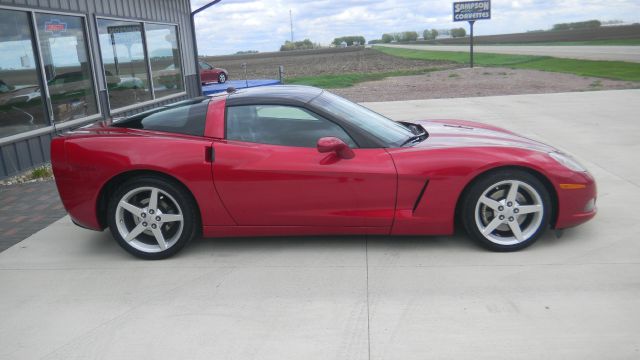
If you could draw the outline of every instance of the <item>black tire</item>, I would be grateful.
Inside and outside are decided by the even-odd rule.
[[[222,72],[218,75],[218,83],[225,83],[227,81],[228,77],[228,75],[226,73]]]
[[[177,253],[197,235],[199,223],[197,209],[190,193],[180,184],[174,181],[157,176],[141,176],[128,180],[116,189],[111,196],[108,203],[107,214],[108,225],[114,238],[122,248],[136,257],[147,260],[155,260],[167,258]],[[136,236],[130,242],[125,239],[118,226],[119,218],[121,225],[121,229],[128,229],[130,233],[134,233],[133,228],[140,224],[145,219],[126,210],[119,209],[119,203],[129,194],[139,191],[136,196],[143,199],[135,205],[142,209],[146,209],[151,207],[144,208],[145,194],[153,188],[158,189],[156,213],[145,214],[147,221],[151,223],[156,215],[165,216],[177,214],[182,216],[182,222],[157,222],[157,231],[163,232],[163,228],[167,231],[172,230],[167,234],[172,235],[171,240],[165,243],[164,251],[155,237],[155,229],[152,234],[150,228]],[[154,240],[159,249],[145,250],[154,246]],[[134,202],[133,198],[127,202]]]
[[[548,228],[550,216],[552,210],[549,192],[543,183],[535,176],[525,171],[517,169],[506,169],[492,172],[480,177],[471,184],[462,201],[460,215],[463,226],[470,237],[482,246],[490,250],[503,252],[520,250],[533,244]],[[517,184],[516,201],[508,201],[509,191],[513,184]],[[497,225],[492,231],[494,220]],[[525,211],[531,211],[537,209],[533,212],[524,214]],[[515,235],[519,231],[520,239]]]

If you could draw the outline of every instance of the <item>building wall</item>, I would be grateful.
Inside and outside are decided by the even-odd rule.
[[[191,9],[189,0],[0,0],[0,8],[7,7],[19,10],[34,10],[55,11],[72,14],[86,14],[88,32],[87,36],[90,40],[96,84],[98,92],[98,100],[102,106],[102,117],[128,115],[154,107],[196,96],[200,94],[200,86],[197,80],[190,14]],[[102,70],[103,66],[100,54],[96,22],[96,18],[101,16],[114,18],[163,22],[177,24],[186,95],[173,97],[169,99],[159,99],[150,104],[141,106],[129,107],[125,110],[112,115],[106,105],[106,86]],[[29,137],[17,135],[0,139],[0,179],[11,176],[49,161],[49,146],[51,139],[55,134],[52,126],[32,133]],[[80,126],[91,121],[87,121],[74,126]]]

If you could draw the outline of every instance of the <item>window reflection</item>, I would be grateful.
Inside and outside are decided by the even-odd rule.
[[[147,43],[148,53],[150,60],[154,90],[156,98],[176,93],[181,93],[184,89],[176,26],[171,25],[153,24],[146,24],[145,29]]]
[[[28,14],[24,12],[0,9],[0,137],[10,136],[22,132],[32,130],[48,125],[46,121],[39,87],[37,70],[34,55],[31,32],[29,27]]]
[[[36,14],[36,22],[40,44],[40,48],[55,122],[63,122],[92,115],[98,112],[91,69],[85,36],[83,19],[79,17],[54,14]]]
[[[115,109],[152,99],[149,84],[147,66],[142,38],[142,27],[141,23],[103,19],[98,19],[99,40],[109,95],[110,107]]]

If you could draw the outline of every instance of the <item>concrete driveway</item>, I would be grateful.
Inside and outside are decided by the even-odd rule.
[[[584,45],[576,46],[569,46],[555,45],[549,46],[537,45],[533,46],[521,45],[512,46],[506,45],[474,45],[474,52],[482,53],[512,54],[542,56],[550,56],[554,57],[591,60],[603,60],[635,62],[640,62],[640,46],[617,46],[613,45],[599,46]],[[469,52],[469,45],[422,45],[400,44],[377,44],[383,46],[403,48],[418,50],[445,51],[456,51]]]
[[[0,359],[307,359],[631,359],[640,357],[640,221],[640,172],[636,155],[640,153],[639,90],[376,103],[366,105],[397,119],[444,118],[468,118],[503,126],[555,144],[575,154],[589,167],[599,182],[599,214],[594,221],[568,231],[559,239],[551,231],[531,248],[517,253],[490,253],[475,246],[463,236],[418,238],[378,237],[333,237],[198,240],[175,258],[157,262],[138,261],[119,249],[108,233],[96,233],[78,228],[65,218],[0,254]]]

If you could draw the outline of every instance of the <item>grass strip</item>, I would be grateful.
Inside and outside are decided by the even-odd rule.
[[[619,61],[600,61],[558,58],[545,56],[513,55],[507,54],[474,53],[474,64],[481,66],[507,67],[518,69],[529,69],[553,72],[569,73],[581,76],[587,76],[629,81],[640,81],[640,63],[635,63]],[[389,55],[416,60],[445,60],[465,64],[469,63],[469,52],[456,52],[392,48],[376,46],[375,49]]]
[[[350,87],[361,82],[380,80],[390,77],[406,76],[415,75],[420,75],[439,70],[442,68],[423,68],[425,69],[409,70],[402,70],[386,72],[366,73],[329,74],[325,75],[296,77],[285,79],[285,84],[309,85],[324,88],[343,88]]]

